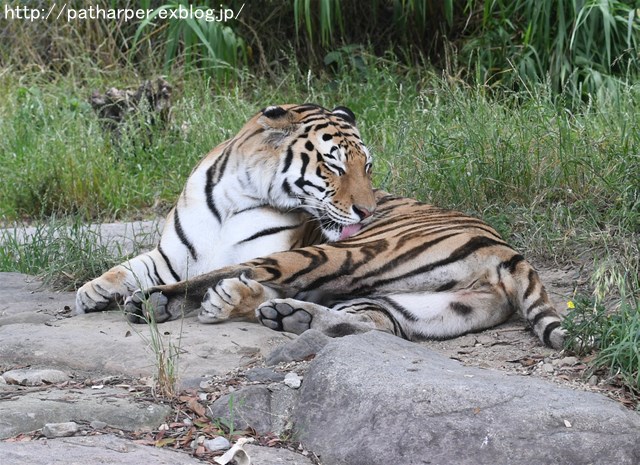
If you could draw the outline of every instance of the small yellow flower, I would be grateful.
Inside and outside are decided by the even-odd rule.
[[[567,308],[570,309],[575,309],[575,305],[573,301],[568,301],[567,304]]]

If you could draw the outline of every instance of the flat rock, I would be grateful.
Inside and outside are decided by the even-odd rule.
[[[52,384],[61,383],[68,380],[69,376],[65,373],[59,370],[49,369],[15,369],[3,373],[1,377],[9,384],[29,386],[35,386],[45,384]]]
[[[76,437],[49,440],[41,440],[26,442],[0,442],[0,456],[3,464],[20,465],[83,465],[87,464],[96,465],[138,465],[143,464],[166,465],[203,465],[201,461],[186,454],[167,449],[139,445],[112,435]]]
[[[251,459],[253,464],[258,465],[313,465],[310,459],[302,455],[285,449],[271,448],[248,444],[243,447]]]
[[[132,394],[123,389],[113,388],[96,389],[51,389],[47,391],[31,392],[0,402],[0,439],[12,437],[22,433],[38,430],[49,423],[80,422],[90,423],[94,421],[101,421],[112,427],[130,431],[154,429],[164,422],[166,417],[172,411],[168,405],[135,402]]]
[[[5,314],[17,315],[38,312],[47,318],[46,324],[39,318],[26,318],[17,322],[13,319],[10,324],[3,324],[0,318],[0,360],[17,365],[36,365],[80,370],[98,373],[134,376],[151,376],[155,371],[155,356],[150,347],[150,330],[148,326],[130,324],[119,311],[100,312],[59,319],[53,316],[57,310],[74,302],[74,293],[68,292],[52,293],[42,289],[34,278],[14,273],[0,273],[0,301]],[[279,346],[290,341],[294,336],[273,331],[256,323],[228,322],[218,325],[203,325],[192,317],[165,323],[159,326],[167,350],[170,344],[179,349],[180,355],[178,363],[180,378],[195,378],[210,374],[224,374],[258,356],[265,356]],[[22,299],[28,299],[26,306]]]
[[[18,465],[88,465],[138,465],[142,464],[165,465],[202,465],[202,461],[187,454],[164,448],[145,446],[111,435],[76,437],[24,442],[0,442],[0,456],[3,464]],[[244,448],[255,465],[313,465],[309,458],[284,449],[270,448],[253,445],[245,445]]]
[[[41,324],[53,320],[56,314],[64,312],[66,307],[71,310],[75,304],[75,298],[73,293],[52,291],[42,286],[42,282],[33,276],[10,272],[1,272],[0,277],[0,327],[16,324]]]
[[[334,465],[370,465],[396,463],[419,464],[485,464],[503,463],[528,465],[557,463],[634,465],[640,462],[640,415],[625,409],[617,403],[598,394],[567,389],[536,379],[508,375],[497,371],[466,367],[416,344],[378,332],[335,339],[311,362],[300,391],[299,403],[293,415],[297,433],[307,448],[320,456],[322,462]]]

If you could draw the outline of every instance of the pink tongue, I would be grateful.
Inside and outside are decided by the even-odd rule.
[[[343,228],[340,236],[340,240],[343,240],[348,238],[355,234],[361,230],[362,226],[361,224],[354,224],[352,225],[348,225]]]

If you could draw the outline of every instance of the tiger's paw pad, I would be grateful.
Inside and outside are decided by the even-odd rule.
[[[285,299],[275,299],[260,305],[256,311],[256,315],[261,324],[273,330],[290,332],[292,333],[299,334],[311,328],[312,315],[302,308],[293,305]]]
[[[160,292],[152,292],[148,293],[147,291],[138,290],[125,300],[124,311],[128,320],[133,323],[149,323],[153,321],[157,323],[161,323],[170,319],[170,315],[167,309],[168,298]]]

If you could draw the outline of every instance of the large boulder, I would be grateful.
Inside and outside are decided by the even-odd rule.
[[[306,447],[320,456],[323,463],[335,465],[418,464],[548,464],[553,463],[634,465],[640,463],[640,416],[601,395],[567,389],[544,381],[487,370],[466,367],[416,344],[379,332],[339,338],[328,344],[311,364],[305,376],[294,418],[297,432]]]

